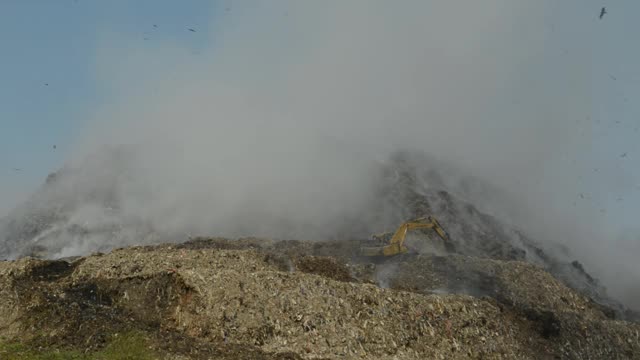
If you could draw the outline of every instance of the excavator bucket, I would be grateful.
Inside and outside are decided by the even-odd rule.
[[[434,225],[434,229],[438,234],[444,241],[449,241],[449,236],[448,234],[435,218],[431,217],[430,216],[430,220]]]

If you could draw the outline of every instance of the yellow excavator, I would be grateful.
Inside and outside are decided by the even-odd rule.
[[[392,256],[407,253],[409,250],[404,244],[405,239],[408,231],[415,229],[433,229],[447,244],[449,241],[449,237],[445,230],[441,227],[439,223],[435,218],[429,216],[407,221],[400,225],[390,238],[388,245],[377,247],[361,247],[360,251],[362,256]],[[389,238],[389,233],[376,235],[372,236],[374,241],[383,241]]]

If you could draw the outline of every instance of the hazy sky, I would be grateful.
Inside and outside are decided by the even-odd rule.
[[[98,121],[105,121],[104,110],[121,103],[123,94],[130,94],[140,87],[140,82],[166,77],[173,64],[199,64],[216,59],[218,50],[224,54],[226,33],[234,33],[236,39],[260,29],[261,13],[250,8],[269,8],[264,17],[282,16],[283,23],[296,24],[296,8],[288,9],[286,2],[239,1],[196,1],[150,0],[146,1],[30,0],[9,0],[0,2],[0,183],[0,213],[4,212],[40,184],[49,172],[59,167],[67,157],[86,126]],[[536,1],[529,18],[512,20],[513,38],[502,47],[485,51],[513,55],[513,63],[530,61],[527,75],[520,78],[515,66],[507,70],[511,83],[524,82],[538,93],[553,97],[563,96],[574,89],[580,100],[571,99],[570,110],[544,112],[548,99],[519,98],[519,92],[502,91],[504,106],[524,113],[534,111],[542,120],[529,122],[532,136],[511,139],[514,144],[550,141],[536,138],[539,129],[561,121],[574,124],[553,135],[553,141],[567,141],[566,151],[554,155],[559,159],[538,175],[541,182],[563,184],[550,200],[562,204],[562,209],[587,208],[598,210],[611,234],[635,226],[640,190],[639,94],[640,84],[640,49],[632,36],[640,31],[638,1]],[[266,36],[282,35],[283,44],[268,38],[271,52],[281,49],[283,64],[296,65],[287,55],[299,47],[313,48],[313,32],[298,36],[272,26]],[[498,24],[509,24],[510,2],[492,2],[478,15],[480,28],[490,27],[493,13]],[[472,131],[479,131],[478,142],[491,140],[491,136],[482,137],[482,130],[508,127],[509,119],[490,119],[490,110]],[[467,13],[468,1],[448,6],[448,12],[440,15],[445,24],[454,24],[461,13],[466,15],[465,22],[474,21]],[[439,41],[446,42],[449,36],[455,41],[457,35],[455,25],[438,34],[437,23],[433,28]],[[329,17],[320,9],[315,16],[305,15],[304,20],[321,24]],[[245,77],[267,77],[276,75],[244,67]],[[600,21],[598,16],[601,6],[607,6],[608,14]],[[553,167],[572,168],[556,177]],[[240,57],[229,59],[221,55],[224,61],[250,62]],[[540,55],[526,53],[529,43]],[[390,11],[388,17],[402,16],[403,12]],[[373,33],[382,42],[387,41],[382,33]],[[401,8],[413,2],[400,2],[393,6]],[[500,37],[511,29],[499,27]],[[517,152],[495,156],[518,157]],[[328,11],[339,11],[341,6],[330,6]],[[198,77],[185,69],[186,77]],[[464,55],[465,48],[452,49]],[[252,46],[261,47],[257,40]]]
[[[103,1],[68,0],[9,0],[0,2],[0,115],[0,215],[5,212],[42,182],[49,172],[60,167],[77,138],[98,107],[108,106],[114,90],[106,88],[97,77],[98,53],[101,36],[115,31],[127,36],[127,43],[121,46],[142,49],[157,45],[158,41],[175,41],[196,54],[211,41],[209,28],[214,14],[214,5],[211,1],[197,0],[184,1],[160,0],[129,1],[125,0]]]

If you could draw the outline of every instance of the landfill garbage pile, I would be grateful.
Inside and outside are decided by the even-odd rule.
[[[66,167],[48,177],[43,187],[21,206],[0,221],[0,259],[12,260],[0,262],[0,302],[7,305],[0,308],[0,341],[19,341],[45,348],[69,347],[89,351],[102,348],[109,338],[135,330],[147,334],[156,353],[179,359],[364,358],[380,359],[445,358],[638,358],[638,314],[610,298],[603,287],[567,249],[550,249],[473,205],[467,194],[476,192],[500,195],[479,180],[453,174],[446,167],[418,154],[399,153],[380,169],[370,200],[360,216],[336,225],[335,236],[322,242],[256,238],[225,239],[161,233],[146,218],[122,211],[120,185],[132,178],[135,150],[119,148],[104,151],[75,167]],[[382,260],[361,257],[359,247],[373,245],[368,235],[375,231],[393,231],[402,221],[433,214],[451,236],[449,244],[428,231],[415,231],[406,240],[412,253]],[[147,246],[126,248],[132,244]]]
[[[416,255],[400,261],[375,263],[362,260],[344,261],[344,257],[318,255],[322,253],[344,253],[359,246],[358,242],[345,241],[341,249],[312,242],[293,241],[198,239],[186,243],[117,249],[109,253],[56,261],[28,258],[0,263],[0,340],[25,342],[40,347],[73,348],[88,352],[99,348],[111,337],[134,330],[143,332],[151,339],[150,350],[160,359],[334,359],[339,358],[386,359],[465,358],[488,359],[637,359],[640,352],[640,325],[610,318],[602,308],[587,297],[570,289],[538,267],[523,262],[498,260],[476,260],[454,255],[449,261],[436,256]],[[470,261],[486,281],[473,286],[486,286],[485,295],[442,294],[435,290],[465,283],[449,272]],[[386,277],[387,287],[377,286],[381,276]]]
[[[388,163],[380,167],[372,192],[371,201],[357,218],[344,220],[344,224],[335,224],[336,239],[365,239],[379,230],[393,231],[402,221],[427,215],[434,215],[450,235],[450,243],[444,244],[441,240],[427,232],[418,232],[416,240],[406,242],[416,253],[443,255],[455,254],[478,258],[524,261],[538,265],[569,286],[612,309],[618,318],[635,319],[636,315],[608,296],[606,290],[598,280],[588,273],[579,260],[571,257],[570,251],[559,246],[551,249],[535,241],[516,228],[506,225],[498,219],[481,211],[473,204],[463,199],[466,192],[487,193],[496,198],[500,193],[477,179],[461,175],[423,154],[399,152],[392,156]],[[26,256],[52,259],[87,254],[96,251],[105,252],[115,248],[133,244],[142,245],[184,241],[188,234],[167,234],[159,231],[145,218],[121,210],[119,186],[134,176],[137,152],[136,147],[120,147],[102,149],[75,166],[68,166],[49,176],[43,186],[25,203],[0,221],[0,259],[14,259]],[[259,236],[263,234],[250,233],[245,236]]]

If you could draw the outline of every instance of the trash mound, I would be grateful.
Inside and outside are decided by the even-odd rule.
[[[153,350],[170,358],[309,359],[360,358],[366,359],[483,358],[610,358],[631,359],[640,354],[640,325],[611,319],[586,297],[566,287],[540,268],[521,262],[476,259],[460,256],[413,256],[378,262],[346,261],[345,257],[331,256],[326,244],[296,241],[196,239],[184,244],[125,248],[68,261],[51,261],[28,258],[0,263],[0,338],[4,341],[19,341],[43,347],[68,347],[86,350],[99,349],[111,335],[132,330],[142,331],[153,337]],[[477,278],[485,278],[487,287],[461,294],[452,294],[452,289],[484,283]]]
[[[371,176],[374,183],[369,191],[371,202],[365,205],[356,218],[342,219],[345,224],[335,224],[334,239],[367,239],[370,234],[385,231],[393,231],[401,223],[409,219],[429,215],[435,216],[451,236],[450,243],[445,244],[438,238],[423,231],[415,232],[422,238],[429,237],[429,241],[417,242],[417,252],[440,255],[455,254],[487,259],[526,261],[540,266],[573,288],[584,293],[599,303],[615,309],[619,316],[627,316],[625,307],[609,298],[604,287],[581,266],[568,252],[545,248],[518,230],[483,212],[467,200],[466,193],[488,193],[493,198],[500,198],[499,190],[486,187],[480,180],[458,174],[451,175],[446,165],[439,163],[423,154],[397,152]],[[0,259],[15,259],[25,256],[51,259],[82,255],[97,251],[106,252],[118,247],[132,245],[152,245],[184,238],[189,234],[167,234],[157,230],[143,214],[122,213],[120,201],[125,190],[121,188],[135,173],[135,160],[140,150],[134,147],[115,147],[102,149],[75,166],[67,166],[50,175],[42,187],[25,203],[0,221]],[[329,249],[326,253],[331,256],[358,256],[350,246],[331,241],[327,246],[338,247],[348,252],[340,253]],[[288,225],[306,228],[303,224],[278,223],[270,228],[284,229]],[[250,229],[246,235],[260,233]],[[318,250],[313,253],[322,257],[323,252]]]
[[[169,359],[302,359],[293,353],[268,353],[254,346],[220,343],[193,338],[170,327],[163,326],[179,305],[191,296],[191,290],[178,275],[170,271],[155,271],[141,272],[142,268],[135,264],[122,270],[128,274],[121,277],[89,276],[84,276],[83,271],[94,271],[83,266],[84,258],[72,262],[62,261],[50,261],[25,258],[15,262],[0,262],[0,298],[3,304],[0,308],[0,342],[19,342],[28,344],[31,348],[74,349],[85,353],[101,349],[111,337],[128,334],[133,330],[143,331],[151,336],[156,353],[163,354]],[[120,265],[111,264],[113,270]]]
[[[451,242],[446,244],[427,232],[416,231],[417,236],[430,240],[414,242],[417,253],[442,255],[455,254],[479,258],[530,262],[541,267],[566,284],[616,312],[616,316],[632,319],[634,315],[623,306],[609,297],[605,289],[567,250],[547,249],[515,228],[484,212],[467,200],[472,193],[482,193],[493,198],[503,198],[498,189],[490,188],[480,180],[458,173],[423,154],[398,151],[372,175],[373,186],[362,191],[369,191],[371,202],[364,205],[356,218],[340,219],[329,231],[336,240],[319,245],[285,243],[288,251],[303,250],[308,254],[320,256],[357,257],[357,249],[350,244],[340,243],[345,239],[367,239],[373,233],[394,230],[401,223],[409,219],[429,215],[435,216],[451,236]],[[153,221],[142,214],[123,212],[121,201],[128,188],[120,188],[136,175],[136,159],[141,148],[116,146],[102,149],[74,166],[66,166],[48,177],[42,187],[26,202],[0,221],[0,259],[15,259],[25,256],[52,259],[83,255],[98,251],[107,252],[121,246],[158,244],[186,238],[188,234],[167,234],[154,228]],[[284,221],[269,228],[285,229],[289,226],[308,230],[310,224],[291,224]],[[246,235],[260,234],[256,229],[248,229]],[[290,268],[294,264],[281,264]],[[256,248],[264,245],[254,244]]]

